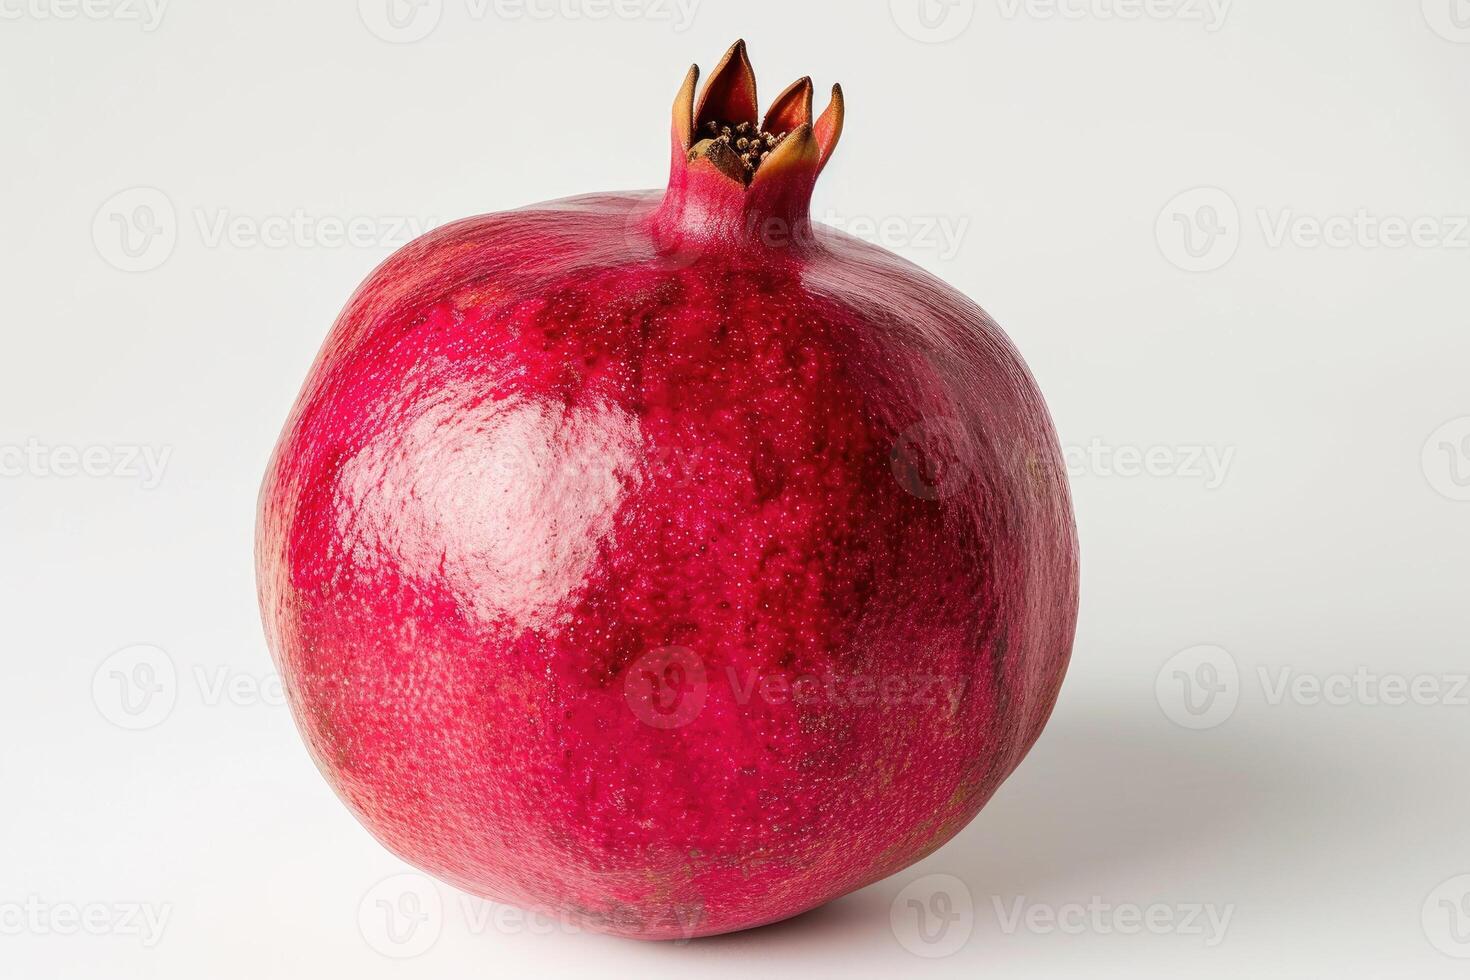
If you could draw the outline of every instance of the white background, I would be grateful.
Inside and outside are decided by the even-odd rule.
[[[1470,279],[1470,2],[1456,0],[1071,0],[1059,7],[1036,0],[829,0],[528,0],[530,4],[429,0],[389,21],[387,0],[299,2],[0,0],[0,261],[4,380],[0,388],[0,651],[0,974],[17,977],[760,976],[1464,976],[1470,951],[1466,606],[1470,536]],[[315,349],[353,286],[416,227],[582,192],[660,185],[666,173],[669,103],[691,60],[710,68],[735,36],[747,37],[768,98],[801,73],[846,86],[848,131],[816,197],[816,216],[879,239],[975,297],[1007,328],[1037,374],[1070,455],[1084,558],[1083,606],[1073,665],[1053,722],[1030,758],[966,832],[918,866],[789,923],[681,946],[597,937],[491,910],[412,875],[356,825],[310,764],[281,702],[256,615],[251,556],[255,494],[267,455]]]

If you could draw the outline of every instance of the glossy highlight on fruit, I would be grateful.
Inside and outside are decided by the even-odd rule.
[[[698,71],[692,68],[674,104],[672,170],[666,191],[594,194],[451,223],[405,246],[368,277],[333,326],[286,424],[262,486],[256,551],[262,618],[299,727],[317,765],[361,823],[404,860],[466,891],[628,937],[680,939],[737,930],[789,917],[896,872],[937,849],[964,827],[1026,754],[1050,714],[1069,658],[1077,609],[1077,544],[1061,455],[1043,399],[1012,343],[979,307],[935,278],[879,248],[809,221],[809,198],[843,131],[842,91],[815,121],[809,78],[784,90],[761,119],[744,43],[736,43],[695,102]]]

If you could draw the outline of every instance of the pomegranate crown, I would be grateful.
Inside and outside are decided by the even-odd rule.
[[[735,41],[705,85],[696,106],[694,96],[699,76],[699,65],[691,66],[674,104],[673,119],[675,151],[682,152],[691,168],[704,162],[725,176],[745,186],[782,179],[787,172],[810,171],[813,178],[826,166],[842,133],[844,104],[841,86],[834,84],[830,102],[820,118],[813,122],[813,79],[801,77],[778,95],[759,122],[756,77],[743,40]]]
[[[813,121],[813,85],[810,77],[801,78],[779,94],[760,119],[755,74],[742,39],[727,51],[695,101],[700,68],[691,65],[673,105],[672,158],[669,186],[656,224],[677,229],[680,236],[708,239],[748,240],[752,229],[771,222],[799,231],[809,225],[809,202],[817,178],[832,155],[843,129],[844,103],[841,85],[834,85],[830,103],[820,117]]]

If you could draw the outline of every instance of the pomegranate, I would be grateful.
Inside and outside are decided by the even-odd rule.
[[[1070,655],[1078,599],[1075,531],[1059,448],[1042,397],[1013,345],[980,307],[916,267],[866,242],[811,224],[808,201],[844,127],[841,89],[814,122],[810,79],[791,85],[758,121],[755,79],[743,43],[734,45],[695,102],[698,68],[691,69],[674,103],[672,171],[666,191],[594,194],[456,222],[417,239],[384,262],[356,292],[332,329],[286,424],[262,486],[257,545],[258,588],[267,635],[313,759],[355,816],[395,854],[461,889],[629,937],[680,938],[734,931],[789,917],[889,875],[934,851],[966,825],[1028,751],[1050,714]]]

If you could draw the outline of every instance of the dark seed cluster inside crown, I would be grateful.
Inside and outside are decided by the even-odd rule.
[[[703,130],[699,135],[701,139],[709,139],[729,145],[743,164],[748,182],[763,161],[787,136],[786,132],[775,134],[763,130],[759,127],[748,122],[742,122],[736,125],[712,120],[705,123]]]

